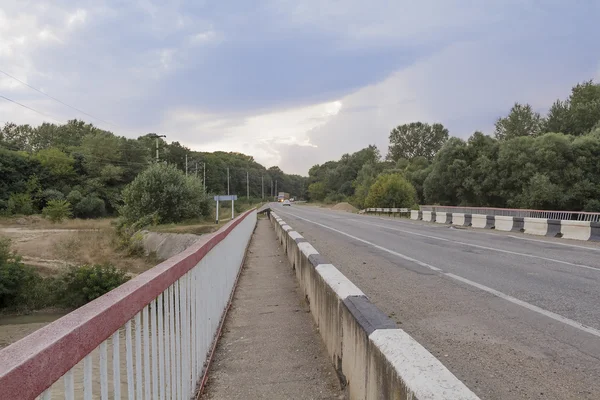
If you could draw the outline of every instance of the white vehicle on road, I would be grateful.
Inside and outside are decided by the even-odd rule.
[[[291,202],[288,200],[284,200],[282,205],[285,206],[291,206]]]

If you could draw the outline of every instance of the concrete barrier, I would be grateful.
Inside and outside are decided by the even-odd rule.
[[[548,220],[541,218],[534,218],[524,217],[524,233],[529,234],[543,236],[547,235],[548,229]]]
[[[284,247],[293,267],[300,286],[310,306],[311,312],[333,363],[351,399],[370,400],[389,399],[474,400],[479,398],[459,380],[432,355],[383,313],[349,280],[342,273],[319,254],[316,249],[275,214],[271,212],[271,220],[280,242]]]
[[[495,216],[495,229],[501,231],[509,231],[509,232],[513,230],[514,220],[512,216]]]
[[[591,222],[590,225],[591,229],[591,233],[590,240],[595,241],[600,241],[600,222]]]
[[[512,232],[524,232],[524,218],[522,217],[513,217],[513,225]]]
[[[547,221],[548,227],[547,231],[546,236],[551,237],[562,237],[563,235],[561,232],[561,220],[552,219],[548,219]]]
[[[486,228],[487,222],[487,216],[482,214],[472,214],[472,226],[476,228]]]
[[[590,240],[591,236],[591,230],[592,230],[590,222],[584,221],[561,221],[561,229],[562,237],[566,239],[583,240]]]
[[[452,221],[452,213],[437,212],[435,215],[435,221],[436,223],[445,224],[450,224]]]
[[[411,210],[411,214],[410,218],[413,220],[418,220],[419,218],[419,213],[421,213],[417,210]]]
[[[435,215],[436,214],[430,211],[423,211],[422,214],[422,220],[427,222],[431,222],[434,221]]]
[[[461,226],[465,226],[465,214],[463,213],[452,213],[452,224],[454,225]]]

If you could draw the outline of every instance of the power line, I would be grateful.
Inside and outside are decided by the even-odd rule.
[[[79,112],[97,120],[101,121],[112,126],[117,127],[117,126],[110,122],[104,120],[100,118],[94,116],[84,111],[70,105],[44,92],[32,86],[5,72],[0,69],[0,72],[7,76],[28,87],[42,94],[59,103]]]
[[[63,124],[64,123],[56,119],[51,116],[37,110],[18,102],[6,97],[2,95],[0,95],[0,98],[2,98],[8,101],[13,103],[30,110],[35,112],[46,117],[51,119],[59,123]]]

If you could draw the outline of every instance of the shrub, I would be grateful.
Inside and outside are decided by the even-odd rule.
[[[80,307],[91,301],[116,288],[130,279],[126,272],[117,268],[112,265],[107,264],[103,265],[85,265],[78,267],[71,267],[59,277],[60,292],[59,301],[63,306],[74,308]]]
[[[80,191],[78,190],[71,190],[67,196],[67,202],[68,200],[70,204],[74,206],[78,204],[82,199],[83,197]]]
[[[154,214],[160,223],[172,223],[208,215],[210,211],[210,205],[199,180],[193,177],[188,177],[174,166],[159,164],[155,164],[139,174],[123,191],[123,198],[124,204],[120,211],[122,218],[128,223],[133,223],[149,215]]]
[[[97,218],[102,217],[106,215],[106,208],[104,200],[96,196],[92,195],[87,195],[74,205],[74,215],[79,218]],[[71,191],[70,195],[73,193]]]
[[[41,194],[39,197],[40,201],[41,199],[42,207],[45,207],[47,205],[49,201],[54,200],[64,200],[65,198],[64,194],[61,192],[55,189],[45,189]]]
[[[60,222],[64,219],[72,216],[71,206],[69,202],[65,200],[50,200],[47,205],[42,211],[43,216],[53,222]]]
[[[35,271],[31,268],[23,264],[18,256],[10,250],[10,240],[6,239],[0,239],[0,308],[10,307],[14,307],[22,303],[24,298],[27,294],[26,287],[30,285],[32,280],[35,279]]]
[[[415,188],[400,174],[395,173],[393,174],[382,174],[378,176],[375,182],[371,187],[365,202],[366,207],[389,207],[412,208],[416,203],[417,196]]]
[[[12,193],[9,198],[8,203],[7,209],[9,214],[13,214],[30,215],[34,213],[34,208],[32,199],[30,195],[26,193]]]

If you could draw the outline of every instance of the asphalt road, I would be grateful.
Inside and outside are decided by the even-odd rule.
[[[600,399],[600,248],[596,244],[532,237],[528,235],[472,229],[459,229],[443,225],[403,219],[396,220],[338,212],[306,206],[283,207],[275,203],[272,207],[285,221],[312,243],[315,248],[366,293],[375,304],[397,321],[400,327],[412,335],[482,399]]]

